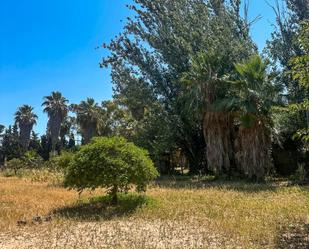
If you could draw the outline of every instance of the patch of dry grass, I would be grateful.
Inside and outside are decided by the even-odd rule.
[[[33,233],[28,232],[10,237],[3,240],[0,233],[0,246],[5,245],[4,249],[13,249],[17,248],[22,249],[38,248],[43,249],[75,248],[88,249],[114,248],[118,249],[137,248],[141,249],[148,248],[195,248],[205,248],[209,249],[216,248],[244,248],[240,241],[236,241],[221,234],[210,231],[208,227],[194,221],[188,222],[160,220],[150,221],[148,220],[128,218],[130,219],[121,219],[96,223],[88,223],[88,222],[69,224],[52,228],[43,229],[38,236]],[[249,249],[254,247],[245,247]]]
[[[16,229],[17,220],[32,219],[32,217],[39,215],[46,215],[54,208],[61,206],[70,205],[76,197],[76,193],[64,190],[60,188],[49,186],[48,183],[36,183],[28,180],[16,178],[6,178],[0,177],[0,231],[8,231]]]
[[[147,193],[148,201],[134,195],[122,199],[117,207],[110,207],[104,198],[88,199],[104,192],[99,190],[95,193],[83,193],[83,201],[77,202],[78,196],[76,192],[67,190],[45,183],[38,183],[24,179],[0,177],[0,236],[8,237],[6,232],[10,230],[11,237],[7,241],[6,247],[1,248],[9,248],[10,243],[15,246],[17,235],[29,236],[34,238],[27,241],[41,248],[62,248],[54,246],[57,241],[64,241],[71,236],[72,248],[89,248],[89,238],[93,238],[100,246],[90,248],[276,248],[280,234],[292,225],[309,223],[309,187],[270,185],[259,185],[240,183],[217,182],[192,184],[192,182],[185,181],[179,184],[169,180],[162,181],[150,188]],[[22,219],[30,219],[34,216],[39,215],[44,216],[52,213],[54,217],[52,224],[45,224],[16,230],[16,221]],[[40,236],[35,236],[39,230]],[[32,246],[24,248],[37,248]]]
[[[232,187],[222,186],[191,190],[181,189],[162,189],[156,190],[153,194],[162,200],[163,204],[161,210],[150,215],[152,217],[174,219],[179,219],[184,220],[192,216],[199,220],[203,221],[212,230],[222,232],[227,236],[241,240],[245,243],[249,241],[261,245],[274,245],[279,231],[290,224],[301,223],[308,222],[309,214],[309,189],[298,187],[279,188],[274,190],[257,190],[251,191],[250,188],[257,188],[254,186],[247,186],[247,190],[236,190]]]

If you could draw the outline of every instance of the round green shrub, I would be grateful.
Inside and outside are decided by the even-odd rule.
[[[14,174],[17,175],[17,173],[20,169],[25,168],[25,164],[24,163],[21,159],[15,158],[14,158],[9,161],[8,161],[6,165],[6,169],[14,171]]]
[[[74,153],[66,151],[63,151],[60,156],[57,157],[57,161],[59,169],[61,169],[61,170],[65,169],[69,166],[71,161],[72,161],[74,154]]]
[[[158,176],[158,173],[146,150],[140,148],[129,142],[125,139],[120,137],[114,137],[110,138],[103,137],[93,139],[90,144],[82,146],[80,150],[75,154],[66,171],[65,178],[65,186],[76,189],[80,191],[87,188],[95,189],[100,187],[108,189],[113,201],[117,202],[117,193],[123,191],[128,191],[132,186],[136,186],[136,190],[139,192],[145,191],[148,184]]]
[[[61,155],[50,158],[50,160],[45,162],[45,167],[51,170],[58,171],[63,171],[67,169],[70,164],[71,160],[72,161],[74,154],[73,152],[67,151],[63,151],[62,150]]]

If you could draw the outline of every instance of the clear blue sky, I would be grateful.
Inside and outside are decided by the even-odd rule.
[[[104,54],[102,49],[96,50],[95,47],[103,43],[107,42],[121,31],[123,25],[122,20],[132,13],[125,6],[131,0],[21,0],[17,1],[7,0],[0,0],[0,124],[8,125],[13,123],[13,115],[17,108],[23,104],[29,104],[35,107],[35,111],[39,116],[39,121],[35,129],[39,133],[44,133],[47,120],[46,115],[42,113],[41,105],[43,96],[48,95],[51,91],[58,90],[72,103],[76,103],[90,96],[99,101],[112,98],[112,87],[108,70],[99,68],[99,63]],[[270,24],[274,22],[274,14],[264,0],[250,0],[250,19],[261,14],[262,20],[255,24],[252,30],[252,35],[260,50],[264,47],[266,39],[270,37],[272,29]]]

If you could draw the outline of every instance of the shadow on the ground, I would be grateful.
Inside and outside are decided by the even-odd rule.
[[[309,224],[304,224],[302,225],[298,225],[292,226],[287,229],[284,229],[281,233],[278,239],[277,244],[277,248],[282,249],[308,249],[309,247]]]
[[[267,191],[276,191],[279,187],[292,185],[291,183],[285,179],[272,180],[264,183],[254,183],[246,180],[234,179],[236,180],[216,179],[212,177],[202,177],[180,176],[175,177],[171,176],[170,177],[164,176],[166,177],[161,177],[155,182],[155,186],[158,186],[163,188],[182,189],[197,189],[214,188],[230,190],[251,193]],[[301,187],[306,187],[305,185]]]
[[[109,220],[118,217],[128,216],[135,212],[138,208],[143,206],[151,204],[154,200],[148,197],[142,195],[128,194],[126,195],[120,195],[119,197],[118,204],[116,205],[111,204],[111,199],[107,196],[93,198],[89,200],[85,201],[80,201],[74,205],[61,208],[54,210],[52,213],[54,216],[68,219],[72,219],[82,221],[94,221]]]

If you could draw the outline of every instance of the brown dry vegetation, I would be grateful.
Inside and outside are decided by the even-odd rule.
[[[67,190],[47,183],[34,182],[29,179],[9,178],[0,177],[0,248],[278,248],[307,248],[309,241],[308,235],[309,213],[309,187],[291,186],[281,186],[277,183],[272,184],[256,185],[243,183],[215,182],[174,181],[170,179],[162,180],[148,190],[147,197],[134,195],[121,196],[119,206],[110,206],[107,198],[93,198],[103,194],[102,190],[91,193],[83,193],[80,200],[76,192]],[[52,215],[52,221],[39,224],[33,224],[29,221],[35,216],[45,216]],[[17,226],[17,220],[28,220],[27,226]]]

